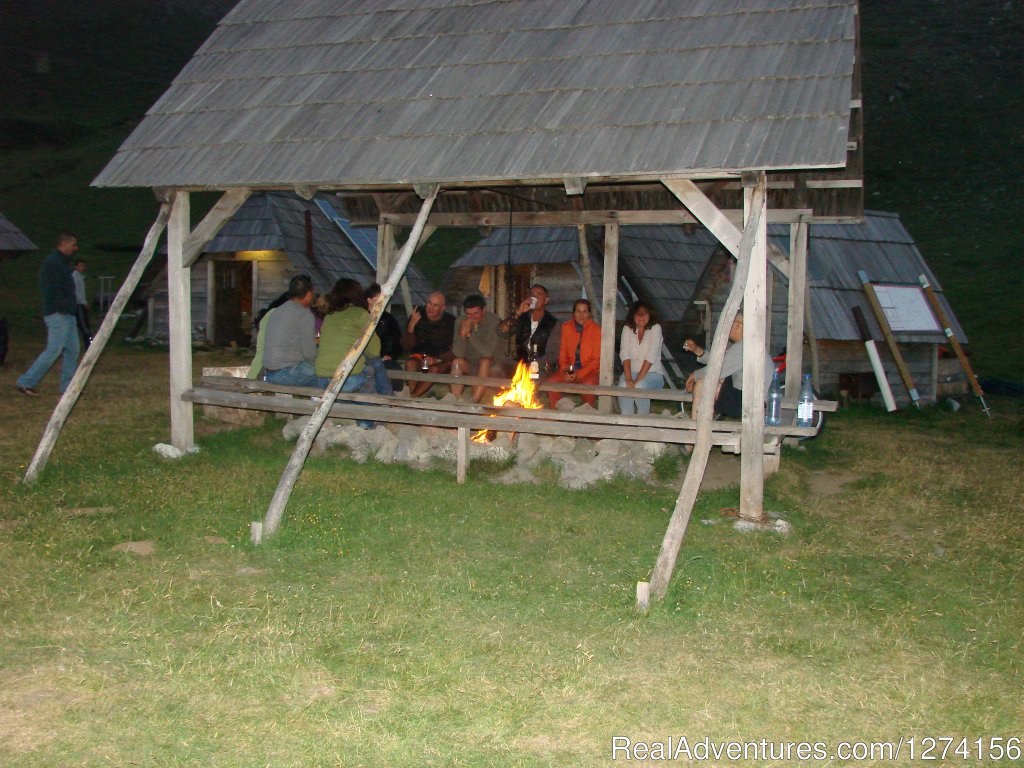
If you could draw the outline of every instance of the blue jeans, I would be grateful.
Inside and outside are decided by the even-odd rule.
[[[305,360],[289,367],[265,372],[264,380],[270,383],[295,386],[315,387],[319,386],[319,381],[312,364]]]
[[[76,317],[71,314],[54,313],[43,317],[47,330],[47,345],[27,371],[17,379],[17,386],[35,388],[49,370],[58,357],[63,352],[60,387],[62,393],[67,389],[78,365],[79,341]]]
[[[360,391],[367,394],[371,394],[373,390],[373,380],[367,376],[367,367],[358,374],[350,374],[341,388],[340,392],[349,392]],[[331,380],[331,377],[318,377],[316,385],[325,391]],[[357,424],[365,429],[373,429],[375,426],[374,422],[363,420],[357,420]],[[350,403],[356,405],[368,405],[364,403]]]
[[[619,396],[620,413],[631,416],[634,412],[639,415],[650,414],[651,400],[644,398],[633,398]],[[636,384],[636,388],[645,390],[662,389],[664,382],[663,374],[648,372],[641,381]],[[626,386],[625,374],[619,380],[618,386],[622,387]]]

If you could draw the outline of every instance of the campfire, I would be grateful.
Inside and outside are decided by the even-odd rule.
[[[509,387],[496,395],[493,399],[493,405],[498,406],[508,405],[531,409],[541,409],[542,405],[536,398],[536,389],[534,380],[530,378],[528,366],[521,361],[517,365],[515,374]],[[473,434],[472,441],[480,443],[487,443],[493,438],[488,435],[493,431],[484,429]]]

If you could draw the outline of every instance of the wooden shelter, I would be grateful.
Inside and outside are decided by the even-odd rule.
[[[354,223],[376,224],[385,297],[393,293],[419,241],[438,226],[501,226],[511,217],[514,225],[603,226],[604,252],[603,315],[613,313],[620,224],[702,222],[739,262],[725,318],[745,308],[744,392],[758,392],[764,365],[768,221],[790,224],[795,247],[789,260],[777,260],[802,298],[807,223],[814,220],[857,220],[863,214],[856,0],[755,0],[725,4],[696,0],[632,3],[615,0],[483,0],[470,4],[448,0],[309,0],[299,3],[243,0],[229,13],[94,181],[98,187],[153,187],[163,204],[147,243],[167,225],[171,340],[171,440],[182,449],[193,445],[192,405],[181,396],[193,384],[189,334],[189,268],[205,244],[254,190],[340,191]],[[653,596],[664,593],[706,462],[712,436],[709,399],[695,425],[695,448],[650,586]],[[744,404],[741,513],[753,519],[763,517],[763,402],[753,396]],[[315,432],[324,421],[359,349],[344,359],[297,445],[263,521],[266,531],[276,529]],[[196,228],[188,213],[192,190],[221,190],[224,197]],[[615,340],[611,324],[604,324],[601,383],[610,383]],[[708,377],[716,380],[724,353],[724,331],[711,353]],[[802,307],[790,313],[791,334],[802,338]],[[49,451],[42,445],[26,476],[36,473]],[[395,230],[413,227],[397,255]]]
[[[0,261],[9,258],[14,258],[22,253],[37,250],[37,246],[14,225],[10,220],[0,213]]]
[[[263,191],[254,192],[208,244],[190,269],[191,337],[222,345],[248,344],[253,320],[286,290],[289,279],[299,273],[309,274],[318,293],[327,293],[339,277],[349,277],[367,285],[377,279],[377,241],[375,231],[352,227],[335,206],[337,199],[330,195],[316,195],[309,201],[290,191]],[[160,338],[168,335],[169,306],[166,270],[155,279],[144,295],[147,305],[149,336]],[[433,288],[416,265],[408,266],[409,301],[422,305]]]

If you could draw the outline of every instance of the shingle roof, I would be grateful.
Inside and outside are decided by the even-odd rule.
[[[326,216],[315,200],[307,201],[292,193],[278,192],[259,192],[252,195],[204,248],[205,252],[231,252],[243,250],[284,250],[296,266],[309,274],[318,292],[327,292],[339,277],[350,277],[366,285],[376,280],[376,252],[366,254],[367,244],[362,242],[358,248],[342,230]],[[419,269],[410,263],[406,273],[415,303],[424,303],[433,288]],[[307,258],[306,245],[305,215],[309,211],[315,246],[313,260]],[[396,292],[396,299],[402,295]]]
[[[852,308],[860,305],[877,340],[882,340],[858,278],[858,270],[864,270],[876,282],[918,284],[918,275],[925,274],[934,288],[959,340],[966,343],[966,337],[936,279],[896,213],[866,211],[863,224],[815,224],[810,228],[808,274],[815,336],[820,339],[852,341],[861,339],[852,317]],[[691,301],[706,264],[720,245],[707,230],[699,227],[689,234],[682,226],[664,225],[660,226],[624,226],[620,228],[619,271],[642,298],[650,302],[666,322],[680,321]],[[517,264],[577,262],[579,254],[575,228],[513,228],[513,262]],[[453,264],[453,268],[501,264],[506,261],[508,229],[497,229]],[[769,225],[769,239],[787,254],[789,249],[789,225]],[[937,341],[937,334],[897,334],[900,341]],[[601,248],[592,240],[591,249],[592,259],[599,264]],[[775,293],[785,292],[788,281],[776,272],[779,283]]]
[[[37,246],[0,212],[0,251],[30,251],[37,250]]]
[[[846,162],[855,51],[855,0],[313,0],[242,0],[226,17],[93,183],[99,186],[260,186],[314,184],[333,187],[463,181],[507,181],[580,176],[614,178],[742,170],[840,167]]]

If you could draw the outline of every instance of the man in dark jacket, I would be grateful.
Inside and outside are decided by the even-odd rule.
[[[535,284],[530,289],[529,295],[520,305],[517,313],[501,324],[499,331],[506,336],[515,331],[516,359],[520,362],[528,362],[535,347],[535,356],[542,371],[546,362],[550,362],[553,369],[558,360],[558,335],[551,339],[552,332],[558,325],[558,319],[546,310],[549,296],[547,289],[543,285]]]
[[[79,342],[76,318],[77,308],[75,286],[69,261],[78,249],[77,238],[69,234],[62,234],[57,237],[55,250],[49,254],[43,262],[40,272],[44,322],[47,328],[47,346],[26,372],[16,380],[16,389],[27,396],[39,396],[35,388],[63,351],[60,387],[60,392],[64,392],[70,383],[78,364]]]

